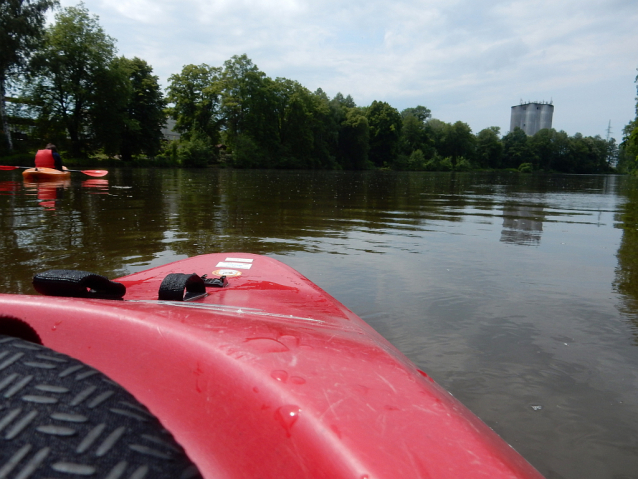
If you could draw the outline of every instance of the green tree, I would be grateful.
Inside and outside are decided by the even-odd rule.
[[[476,139],[472,132],[470,126],[463,122],[458,121],[453,124],[444,124],[443,130],[436,148],[438,152],[441,156],[451,158],[453,166],[456,166],[457,159],[461,158],[470,159],[474,157],[475,153],[475,145]]]
[[[285,168],[317,168],[330,169],[337,166],[335,161],[336,139],[336,125],[331,114],[329,99],[323,92],[313,93],[297,82],[283,78],[272,79],[249,67],[238,69],[244,72],[246,78],[238,78],[236,83],[244,83],[236,90],[241,94],[230,99],[233,109],[228,117],[232,117],[233,112],[240,112],[235,132],[227,130],[226,135],[233,138],[235,162],[237,166]],[[246,58],[236,57],[232,66],[237,67],[236,62],[249,66]],[[234,93],[223,90],[225,95]],[[241,104],[235,100],[241,97]]]
[[[313,95],[314,113],[314,134],[315,138],[314,143],[314,153],[324,167],[332,169],[339,168],[337,161],[339,126],[333,113],[328,96],[319,88]]]
[[[638,168],[638,116],[637,119],[627,124],[623,130],[623,139],[619,147],[617,168],[620,173],[630,173]],[[635,139],[631,138],[633,133]]]
[[[398,110],[384,102],[374,101],[366,111],[366,115],[370,130],[370,143],[369,158],[375,166],[380,167],[391,164],[395,161],[399,152],[399,148],[402,123],[402,118]]]
[[[345,98],[341,92],[338,92],[333,99],[332,102],[340,105],[346,108],[354,108],[357,106],[353,99],[351,95],[349,93]]]
[[[351,95],[344,96],[340,91],[329,103],[330,113],[330,133],[336,142],[334,153],[337,163],[341,169],[350,170],[361,170],[373,168],[368,156],[370,145],[370,130],[368,120],[364,109],[357,106]]]
[[[249,135],[266,154],[267,162],[264,166],[283,168],[302,168],[311,147],[313,137],[310,127],[311,122],[310,113],[311,108],[307,101],[309,92],[297,82],[283,78],[273,80],[265,75],[256,76],[254,71],[247,71],[247,91],[257,92],[261,91],[258,102],[253,92],[244,111],[244,135]]]
[[[180,139],[177,151],[177,157],[181,165],[185,167],[196,168],[206,167],[211,161],[215,159],[213,146],[211,143],[210,137],[205,134],[201,128],[195,123],[191,132]]]
[[[524,163],[536,163],[533,153],[528,143],[528,135],[521,129],[517,127],[515,129],[504,136],[502,140],[503,144],[503,167],[508,168],[517,168]]]
[[[181,74],[174,74],[170,76],[166,99],[171,105],[168,110],[171,117],[176,120],[175,130],[181,133],[185,140],[189,139],[192,132],[196,131],[195,126],[207,136],[212,144],[218,144],[223,123],[223,115],[221,109],[222,95],[221,97],[222,85],[220,78],[221,69],[204,64],[198,65],[189,64],[183,67]]]
[[[146,62],[136,57],[130,60],[123,57],[119,59],[128,73],[128,79],[130,83],[130,95],[125,109],[126,117],[122,125],[120,153],[124,161],[131,160],[133,155],[142,153],[154,157],[160,150],[163,136],[162,129],[166,122],[166,115],[165,111],[166,103],[161,90],[157,76],[153,75],[152,67]]]
[[[423,106],[419,105],[416,107],[408,108],[402,111],[401,115],[404,119],[409,116],[415,117],[419,121],[424,124],[426,123],[428,119],[432,117],[431,112],[428,108]]]
[[[225,138],[232,149],[236,166],[287,168],[332,168],[336,166],[334,156],[336,145],[335,124],[331,115],[328,97],[321,90],[314,94],[297,82],[283,78],[271,79],[258,69],[246,55],[233,57],[225,62],[222,74],[222,109],[226,123]]]
[[[403,117],[401,133],[402,133],[401,138],[402,149],[404,153],[409,155],[414,151],[421,148],[426,138],[424,123],[416,117],[412,115],[408,115]]]
[[[86,153],[92,152],[101,149],[107,154],[112,156],[120,153],[123,139],[122,133],[125,126],[131,123],[127,115],[127,109],[129,102],[133,95],[133,87],[129,77],[129,70],[126,64],[118,58],[113,58],[104,69],[96,73],[93,79],[93,87],[96,93],[88,110],[88,122],[86,128],[86,141],[82,143],[85,147]],[[76,148],[75,151],[79,153],[80,149]]]
[[[608,142],[598,135],[594,137],[584,137],[581,133],[576,133],[570,140],[571,170],[567,172],[585,174],[602,173],[609,172],[611,169],[607,162]]]
[[[426,124],[426,134],[431,141],[436,153],[438,153],[439,149],[441,148],[448,124],[442,121],[435,118],[431,118]]]
[[[278,122],[274,116],[276,112],[274,108],[275,95],[279,92],[270,79],[266,80],[266,75],[244,54],[240,56],[235,55],[224,63],[224,67],[221,74],[222,90],[222,109],[226,127],[226,140],[233,149],[240,135],[245,135],[261,143],[270,139],[263,136],[270,136],[271,132],[275,134]],[[257,135],[262,138],[253,138]],[[267,131],[269,135],[263,135]]]
[[[38,46],[44,32],[45,15],[48,10],[58,4],[58,0],[1,0],[0,5],[0,114],[2,126],[9,150],[13,149],[6,111],[5,99],[8,83],[28,65],[29,58],[34,49]]]
[[[493,126],[484,129],[479,132],[476,137],[476,160],[481,168],[501,168],[503,150],[503,145],[499,137],[500,131],[500,127]]]
[[[627,137],[627,144],[626,151],[631,159],[633,156],[634,170],[638,165],[638,127],[635,127]]]
[[[369,141],[370,135],[370,129],[367,117],[364,112],[357,108],[348,108],[339,129],[338,150],[338,161],[342,168],[348,170],[360,170],[367,169],[373,166],[368,157],[370,145]]]
[[[567,157],[569,150],[569,142],[568,135],[563,131],[558,132],[554,129],[541,129],[534,135],[528,138],[528,145],[531,151],[531,157],[537,162],[533,165],[537,169],[541,169],[546,171],[559,170],[565,168],[571,168],[571,166],[566,166],[569,161]]]
[[[418,171],[426,169],[426,163],[425,157],[423,153],[419,148],[411,153],[408,159],[408,166],[407,164],[409,170],[414,170]]]
[[[620,145],[618,154],[619,158],[618,169],[623,172],[638,172],[638,95],[636,98],[636,115],[635,119],[628,123],[623,130],[623,140]],[[637,85],[637,92],[638,90],[638,76],[636,76],[635,82]]]
[[[55,23],[47,29],[43,46],[34,54],[31,65],[33,78],[30,84],[30,96],[39,107],[39,119],[61,139],[69,136],[73,155],[78,156],[98,146],[106,146],[113,149],[115,145],[109,143],[109,138],[100,138],[100,134],[114,131],[109,126],[115,125],[115,132],[119,129],[128,95],[126,90],[122,96],[122,90],[128,88],[125,73],[115,61],[115,41],[104,33],[98,22],[98,17],[90,14],[82,2],[78,6],[65,8],[55,16]]]
[[[329,105],[325,100],[309,91],[298,83],[283,79],[278,79],[274,82],[281,86],[283,107],[281,117],[280,139],[283,155],[289,158],[293,162],[285,166],[293,167],[330,169],[335,167],[334,157],[330,153],[330,124]]]
[[[425,157],[429,157],[433,155],[434,151],[432,147],[432,142],[428,135],[427,123],[431,115],[430,110],[422,106],[416,106],[418,107],[405,109],[401,113],[402,120],[401,139],[401,150],[404,155],[409,156],[417,150],[421,150],[421,154],[425,155]]]
[[[473,159],[475,155],[476,137],[472,134],[470,126],[465,123],[458,121],[453,124],[448,123],[435,119],[430,119],[426,125],[426,133],[432,144],[434,149],[429,169],[440,169],[439,166],[442,165],[447,169],[447,162],[442,162],[441,158],[448,159],[451,164],[452,168],[456,167],[457,160],[462,158],[466,161],[463,164],[463,168],[467,168],[468,160]],[[436,156],[440,158],[433,158]]]

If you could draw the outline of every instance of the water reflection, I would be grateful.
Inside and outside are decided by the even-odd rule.
[[[91,189],[90,194],[108,194],[109,188],[109,183],[108,179],[99,179],[93,178],[82,181],[82,188]]]
[[[63,213],[42,237],[41,224],[30,225],[31,211],[21,210],[25,219],[20,240],[50,248],[44,237],[60,234],[60,243],[85,249],[70,258],[73,263],[92,262],[97,251],[108,251],[108,259],[102,258],[101,264],[109,274],[124,274],[134,264],[144,265],[173,256],[187,256],[221,250],[292,255],[296,252],[320,252],[342,255],[366,253],[385,254],[400,251],[422,254],[425,237],[430,243],[441,234],[491,238],[502,243],[539,246],[545,221],[578,221],[588,224],[593,222],[590,203],[579,205],[580,198],[592,198],[595,193],[611,198],[613,189],[606,177],[541,177],[501,174],[419,174],[384,172],[317,172],[209,170],[123,170],[111,170],[108,179],[89,179],[74,183],[25,185],[28,193],[35,194],[46,210],[54,208]],[[6,194],[14,194],[14,201],[3,205],[3,209],[26,208],[29,204],[18,182],[5,182]],[[22,246],[1,251],[1,255],[16,259],[30,256]],[[489,234],[498,224],[500,237]],[[545,198],[552,194],[554,204]]]
[[[55,200],[56,214],[51,214],[37,203],[39,192],[10,177],[0,183],[0,291],[30,293],[33,273],[52,268],[82,269],[114,277],[186,257],[215,251],[260,253],[274,256],[295,267],[355,311],[509,441],[548,477],[573,478],[632,477],[638,469],[638,451],[633,447],[638,421],[638,348],[632,336],[638,329],[638,179],[606,176],[545,176],[491,173],[303,172],[287,171],[145,170],[113,169],[106,180],[85,180],[76,176]]]
[[[540,242],[543,228],[544,208],[540,206],[513,204],[506,204],[503,210],[503,229],[501,233],[501,242],[523,245],[538,245]]]
[[[48,210],[56,210],[56,200],[63,198],[64,192],[65,189],[71,187],[71,182],[70,178],[53,180],[39,180],[31,181],[24,178],[24,186],[28,196],[34,194],[36,195],[40,206]]]
[[[626,200],[615,218],[617,222],[617,227],[622,229],[622,236],[617,253],[618,264],[615,273],[615,277],[613,285],[614,289],[622,295],[621,311],[634,322],[636,329],[636,340],[638,344],[638,185],[631,183],[621,191]]]
[[[13,196],[16,192],[20,190],[22,186],[22,182],[12,181],[0,181],[0,195],[4,195]]]

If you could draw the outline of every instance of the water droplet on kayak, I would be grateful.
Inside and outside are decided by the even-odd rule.
[[[299,346],[299,338],[295,336],[291,335],[283,335],[278,338],[278,341],[290,348],[291,347],[295,347]]]
[[[288,379],[288,373],[284,370],[275,370],[271,372],[271,377],[281,382],[286,383]]]
[[[279,422],[286,431],[287,437],[291,437],[291,429],[298,419],[300,411],[301,411],[299,407],[295,405],[284,405],[276,410],[274,415],[275,419]]]
[[[298,385],[302,385],[306,383],[306,381],[304,378],[297,376],[291,376],[290,379],[291,383],[297,384]]]
[[[289,351],[289,348],[285,345],[278,341],[270,338],[246,338],[246,343],[250,345],[250,347],[262,353],[272,353]]]

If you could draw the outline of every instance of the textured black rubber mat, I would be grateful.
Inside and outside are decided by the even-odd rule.
[[[102,374],[79,361],[36,344],[12,337],[0,336],[0,478],[19,479],[87,478],[112,479],[182,479],[201,478],[199,472],[170,434],[149,411],[121,387]]]

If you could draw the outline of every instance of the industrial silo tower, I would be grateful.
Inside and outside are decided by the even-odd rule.
[[[551,101],[549,103],[545,102],[532,102],[524,103],[511,107],[511,114],[510,131],[512,131],[517,127],[522,129],[528,136],[532,136],[541,129],[548,129],[552,127],[552,122],[554,107]]]

